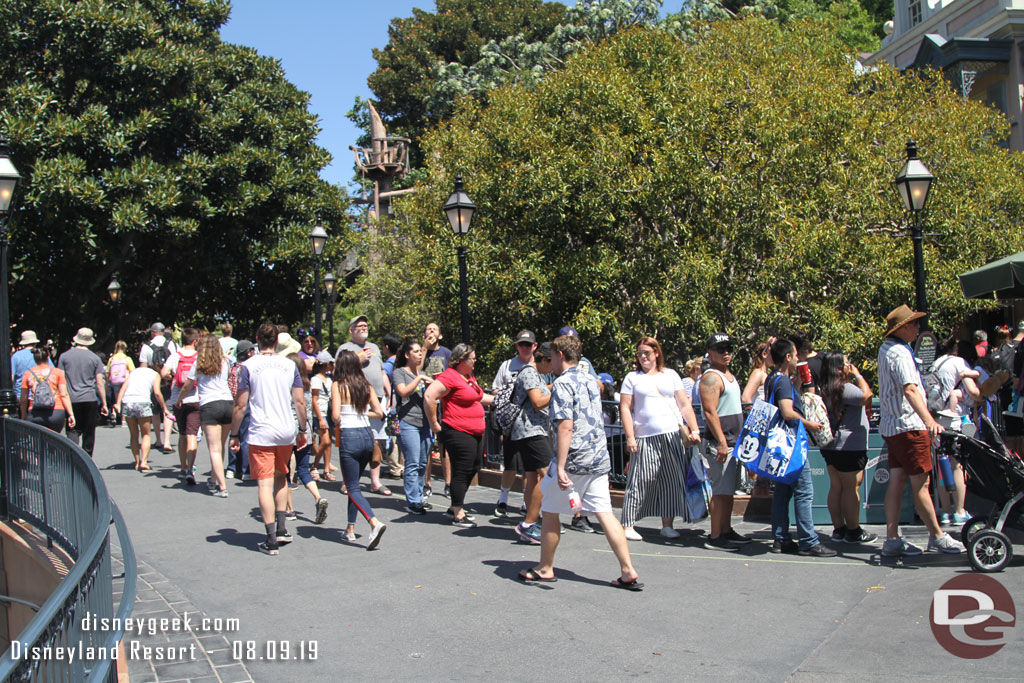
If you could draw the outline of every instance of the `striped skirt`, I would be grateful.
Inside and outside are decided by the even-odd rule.
[[[631,458],[624,496],[621,520],[623,527],[633,527],[638,520],[648,516],[679,517],[684,521],[689,521],[685,501],[685,474],[688,463],[688,457],[679,431],[637,439],[638,450]]]

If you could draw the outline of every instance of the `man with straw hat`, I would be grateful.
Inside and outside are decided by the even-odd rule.
[[[84,327],[79,329],[73,339],[73,347],[61,355],[57,366],[65,373],[75,421],[74,427],[67,427],[67,437],[77,444],[81,441],[82,449],[92,457],[95,438],[95,433],[99,415],[108,415],[105,381],[105,368],[99,357],[88,348],[95,343],[95,337],[92,329]],[[97,407],[97,396],[101,404]]]
[[[943,427],[934,420],[928,410],[921,377],[914,353],[910,345],[918,337],[924,312],[916,312],[903,304],[887,315],[885,338],[878,355],[880,410],[879,430],[887,445],[890,476],[885,499],[886,539],[882,551],[883,556],[920,555],[922,549],[899,536],[899,517],[904,487],[909,478],[915,508],[930,534],[928,549],[948,553],[964,553],[965,547],[940,528],[928,489],[929,474],[932,470],[931,439],[943,431]]]
[[[21,381],[25,372],[36,365],[31,351],[40,343],[36,332],[32,330],[24,330],[21,335],[17,350],[11,357],[11,362],[13,386],[16,395],[20,400],[21,392]],[[52,367],[53,363],[48,360],[48,364]]]

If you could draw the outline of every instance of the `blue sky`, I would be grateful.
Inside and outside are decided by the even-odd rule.
[[[261,54],[279,59],[289,80],[298,87],[311,95],[310,110],[319,117],[322,130],[317,141],[333,155],[333,162],[320,173],[325,180],[345,187],[352,176],[353,156],[348,148],[360,133],[345,116],[356,96],[370,98],[372,94],[366,84],[367,76],[377,68],[371,50],[387,45],[387,27],[393,17],[410,17],[414,7],[433,12],[435,8],[434,0],[378,0],[374,2],[359,2],[355,0],[293,0],[287,3],[275,0],[234,0],[230,20],[221,30],[222,40],[255,48]],[[665,0],[665,10],[678,11],[684,0]],[[575,4],[574,0],[562,0],[567,4]]]

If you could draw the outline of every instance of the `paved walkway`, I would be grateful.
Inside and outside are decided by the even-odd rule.
[[[703,550],[701,536],[708,524],[680,525],[682,538],[672,541],[657,536],[657,519],[638,525],[646,540],[631,544],[634,562],[647,588],[638,594],[606,586],[619,572],[602,534],[565,533],[556,562],[557,584],[522,584],[515,576],[538,561],[539,549],[516,542],[511,521],[492,518],[494,491],[474,488],[466,505],[479,521],[478,529],[456,529],[443,522],[444,498],[434,496],[434,510],[423,519],[403,513],[400,484],[388,479],[394,497],[368,496],[389,529],[376,552],[365,552],[366,523],[359,519],[357,543],[342,542],[347,499],[328,483],[329,514],[325,525],[314,525],[312,498],[303,488],[293,492],[299,520],[288,527],[297,540],[273,558],[258,553],[255,546],[263,537],[253,483],[230,481],[228,500],[209,496],[203,485],[185,488],[175,476],[176,455],[153,455],[154,471],[143,476],[132,468],[126,428],[100,428],[95,459],[127,521],[140,562],[139,597],[134,616],[193,616],[193,631],[166,629],[126,646],[133,681],[430,681],[434,680],[595,681],[640,676],[656,680],[709,678],[775,680],[920,680],[970,675],[971,679],[1019,681],[1024,667],[1024,625],[1015,629],[1013,643],[980,662],[958,659],[939,647],[930,631],[928,616],[932,593],[951,577],[970,570],[964,557],[928,554],[898,563],[878,556],[879,547],[840,546],[841,556],[826,560],[769,554],[765,525],[736,522],[737,529],[758,539],[738,555]],[[142,645],[189,645],[184,663],[144,659]],[[998,578],[1024,609],[1024,566],[1017,562]],[[206,444],[200,444],[199,471],[208,468]],[[197,614],[210,618],[210,631],[198,631]],[[923,530],[911,527],[907,535],[920,541]]]

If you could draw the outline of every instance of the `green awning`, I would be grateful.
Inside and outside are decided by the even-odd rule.
[[[1024,298],[1024,251],[1013,255],[1002,258],[959,276],[960,284],[966,298],[992,298],[1001,299]]]

